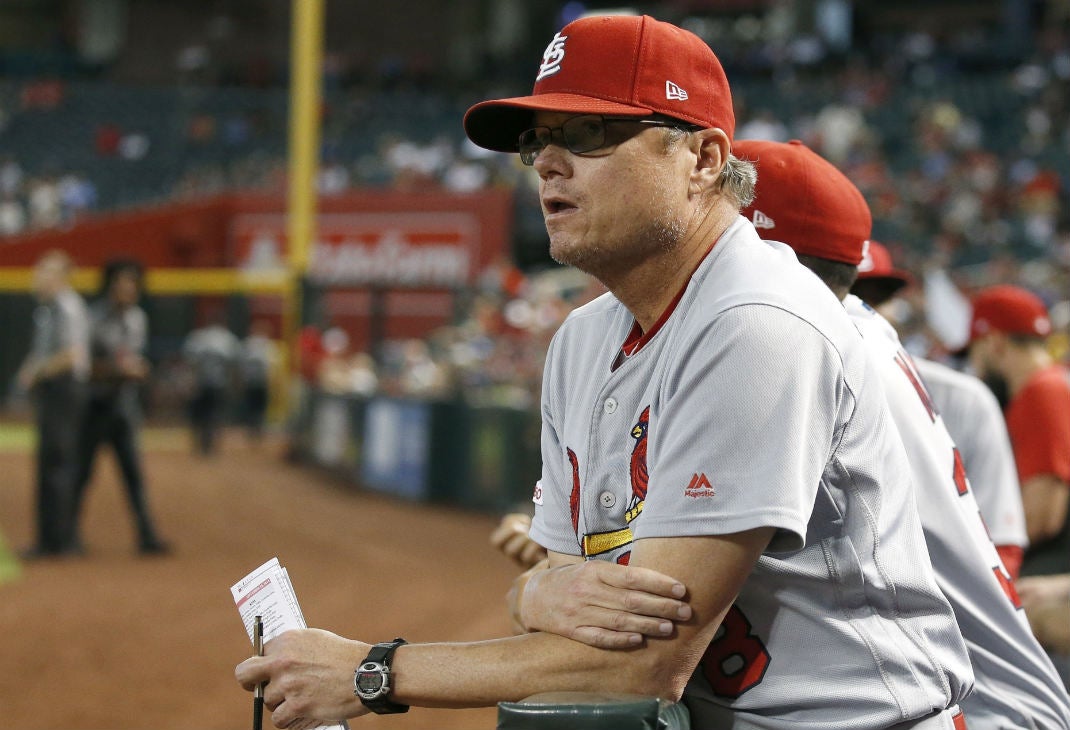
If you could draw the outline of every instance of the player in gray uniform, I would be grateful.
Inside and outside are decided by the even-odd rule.
[[[855,296],[848,296],[844,303],[879,368],[890,409],[910,459],[926,541],[941,589],[951,602],[969,650],[976,678],[976,689],[962,704],[971,730],[1000,730],[1004,728],[1070,729],[1070,700],[1050,661],[1034,638],[1010,579],[985,528],[958,449],[949,434],[927,388],[890,324]],[[767,223],[763,235],[789,243],[804,262],[827,280],[839,296],[846,295],[870,231],[870,217],[861,194],[837,169],[799,143],[740,141],[733,146],[736,155],[756,161],[759,177],[756,199],[744,213]]]
[[[34,289],[39,302],[33,313],[34,325],[31,349],[17,375],[17,384],[33,395],[37,432],[36,470],[37,474],[36,542],[22,553],[25,558],[48,557],[66,552],[65,537],[74,485],[79,415],[83,409],[85,383],[88,373],[88,323],[84,301],[68,282],[72,262],[66,254],[58,250],[46,252],[37,262],[34,273]]]
[[[766,245],[738,211],[751,193],[752,169],[729,153],[734,122],[727,79],[707,45],[690,33],[644,16],[583,18],[564,27],[546,49],[533,96],[485,102],[470,109],[464,122],[470,139],[488,148],[516,152],[537,171],[552,256],[598,275],[611,293],[572,313],[550,344],[543,389],[543,471],[532,534],[551,550],[549,572],[589,559],[629,563],[674,575],[687,586],[693,615],[673,633],[626,652],[606,651],[542,632],[477,643],[369,646],[317,631],[287,632],[237,668],[236,676],[247,690],[267,680],[265,701],[280,728],[300,717],[326,719],[407,709],[408,704],[455,706],[490,703],[556,689],[638,692],[687,701],[696,728],[952,728],[957,704],[973,685],[968,657],[949,605],[936,586],[918,521],[906,458],[863,343],[838,301],[781,245]],[[359,682],[360,705],[350,697],[354,666]]]
[[[960,451],[973,492],[992,539],[1012,579],[1017,579],[1024,551],[1028,544],[1023,506],[1012,449],[1002,411],[994,395],[980,379],[925,358],[915,358],[915,364],[948,430]],[[858,280],[851,291],[878,311],[909,281],[908,274],[895,268],[890,254],[879,242],[871,241],[859,268]]]

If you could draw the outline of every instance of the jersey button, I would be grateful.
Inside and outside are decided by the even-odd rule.
[[[612,414],[616,411],[618,403],[615,398],[609,397],[604,402],[604,412],[607,414]]]
[[[615,495],[609,491],[603,491],[600,495],[600,503],[605,508],[611,508],[615,505],[616,499]]]

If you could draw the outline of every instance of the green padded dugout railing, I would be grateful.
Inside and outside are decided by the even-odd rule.
[[[499,702],[497,730],[675,730],[690,730],[689,714],[683,703],[672,703],[633,695],[599,694],[576,692],[556,692],[535,695],[519,702]]]

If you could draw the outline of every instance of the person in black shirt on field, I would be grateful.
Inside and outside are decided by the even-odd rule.
[[[89,401],[82,427],[70,543],[72,550],[83,549],[78,527],[82,504],[91,476],[98,447],[105,442],[112,444],[121,471],[137,531],[139,553],[150,555],[169,552],[169,545],[160,539],[152,521],[146,499],[138,438],[141,415],[139,387],[149,372],[149,365],[144,355],[147,339],[147,316],[138,303],[142,292],[143,269],[138,261],[117,259],[104,266],[100,296],[90,309],[91,334],[90,339],[91,369]]]

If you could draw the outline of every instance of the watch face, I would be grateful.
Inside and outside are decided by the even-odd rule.
[[[371,670],[366,670],[362,667],[355,675],[355,685],[357,692],[363,696],[372,696],[378,693],[382,689],[384,682],[382,671],[378,668]]]

